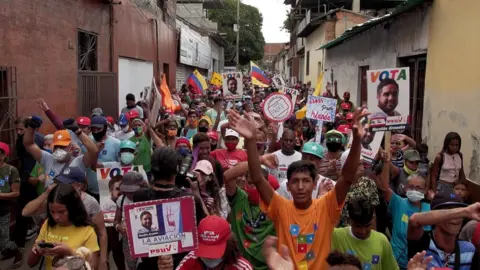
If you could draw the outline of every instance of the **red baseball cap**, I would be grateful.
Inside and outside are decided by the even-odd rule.
[[[209,132],[207,134],[210,139],[217,140],[218,142],[219,136],[218,138],[218,133],[213,131]]]
[[[351,113],[347,113],[346,118],[348,120],[353,120],[354,116],[353,113],[349,112]]]
[[[227,242],[230,237],[231,233],[230,224],[224,219],[218,216],[210,215],[205,218],[200,222],[198,227],[199,243],[198,248],[194,252],[196,257],[206,258],[213,259],[219,259],[223,257],[226,248]]]
[[[91,124],[91,119],[87,117],[81,116],[76,119],[77,124],[81,126],[90,126]]]
[[[339,125],[337,129],[337,131],[338,131],[343,134],[346,135],[349,133],[350,129],[348,125],[342,124],[344,125]]]
[[[115,122],[113,117],[109,116],[106,117],[106,118],[109,123],[113,125],[114,123]]]
[[[135,110],[129,110],[131,111],[127,112],[127,115],[129,120],[133,120],[137,118],[141,118],[139,117],[139,113]]]
[[[3,142],[0,142],[0,150],[3,150],[5,152],[5,156],[8,156],[10,154],[10,150],[9,145]]]

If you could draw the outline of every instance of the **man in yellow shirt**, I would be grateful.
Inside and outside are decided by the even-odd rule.
[[[366,134],[360,120],[369,114],[365,107],[355,110],[352,136],[353,141],[350,153],[347,159],[340,178],[332,190],[319,199],[312,199],[312,193],[316,186],[317,171],[315,165],[307,161],[297,161],[291,164],[287,171],[288,189],[292,195],[293,202],[282,197],[273,190],[268,181],[264,179],[261,169],[256,146],[256,134],[257,130],[255,121],[247,113],[244,118],[234,111],[230,111],[229,116],[230,127],[236,131],[245,138],[247,151],[250,176],[260,195],[261,201],[261,208],[273,222],[278,236],[278,247],[284,245],[288,248],[290,256],[294,261],[296,269],[329,269],[326,259],[329,254],[333,230],[339,220],[344,201],[349,190],[354,181],[361,154],[361,141]]]

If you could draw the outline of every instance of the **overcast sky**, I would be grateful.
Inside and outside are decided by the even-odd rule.
[[[283,4],[284,0],[242,0],[242,3],[250,5],[255,7],[259,9],[263,16],[263,26],[262,30],[266,43],[280,43],[289,41],[289,34],[285,31],[280,29],[283,25],[283,21],[285,20],[288,8],[287,6]]]

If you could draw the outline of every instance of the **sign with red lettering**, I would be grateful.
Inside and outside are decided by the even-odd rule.
[[[175,198],[135,203],[124,206],[124,214],[127,231],[128,241],[132,258],[147,257],[153,257],[188,252],[196,249],[198,244],[197,225],[195,211],[195,204],[193,196]]]
[[[390,68],[392,69],[372,70],[367,71],[368,103],[368,109],[372,112],[370,119],[375,119],[375,123],[370,123],[374,131],[403,130],[408,123],[410,95],[410,91],[409,68]],[[383,118],[384,124],[380,124],[381,120]]]
[[[103,213],[106,227],[112,227],[115,216],[116,208],[116,204],[114,201],[120,196],[119,187],[124,174],[131,171],[135,171],[141,173],[145,180],[145,184],[148,185],[147,176],[142,165],[128,166],[123,166],[118,162],[102,162],[102,168],[97,168],[97,179],[99,188],[100,196],[100,203],[101,209]]]
[[[308,95],[307,106],[306,118],[317,120],[325,122],[335,122],[335,117],[337,102],[337,100],[335,99],[318,96]]]
[[[293,111],[293,104],[291,99],[287,95],[279,93],[271,93],[265,100],[262,105],[262,109],[264,116],[268,119],[273,122],[283,122],[287,120],[292,115]]]

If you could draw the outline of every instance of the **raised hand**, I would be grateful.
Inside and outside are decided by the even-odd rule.
[[[407,266],[407,270],[426,270],[428,265],[432,260],[433,259],[432,256],[431,256],[424,258],[426,254],[426,251],[422,251],[421,253],[419,252],[410,259]]]
[[[236,131],[242,136],[246,139],[256,139],[256,130],[257,132],[256,124],[255,120],[247,113],[245,113],[244,117],[243,117],[235,111],[230,109],[228,119],[229,119],[230,127],[231,128]]]
[[[71,118],[64,120],[63,123],[65,129],[68,129],[75,133],[76,133],[77,129],[78,131],[79,129],[78,125],[74,118]]]
[[[276,247],[278,243],[278,239],[272,236],[268,236],[265,241],[262,248],[262,252],[266,259],[267,264],[270,269],[281,270],[291,270],[295,269],[293,262],[289,255],[287,246],[282,245],[281,250],[281,254],[278,253],[275,247]]]
[[[45,99],[39,98],[38,98],[36,102],[37,106],[42,110],[45,111],[49,110],[49,108],[47,104],[44,100]]]
[[[29,118],[28,122],[28,126],[34,129],[40,128],[43,122],[41,118],[37,116],[33,116]]]
[[[367,133],[366,128],[368,131],[368,124],[364,127],[362,124],[363,119],[369,115],[371,114],[368,110],[365,104],[364,106],[358,107],[356,108],[353,114],[354,114],[353,124],[352,135],[357,138],[359,139],[363,139],[365,137]]]

